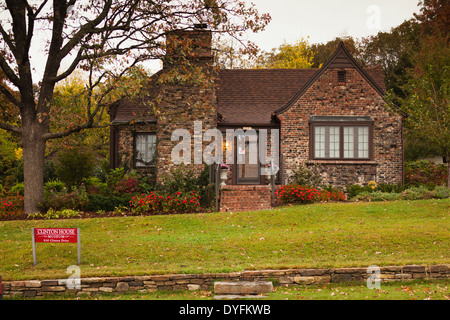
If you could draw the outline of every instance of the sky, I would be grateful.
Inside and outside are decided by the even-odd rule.
[[[371,35],[375,35],[380,31],[388,31],[392,28],[413,17],[413,12],[419,12],[418,0],[241,0],[249,3],[253,3],[260,13],[269,13],[272,19],[264,31],[256,34],[249,32],[243,37],[253,42],[263,50],[268,51],[279,46],[284,42],[293,43],[302,38],[308,38],[310,44],[317,43],[325,43],[339,36],[351,36],[358,39]],[[32,44],[31,59],[37,73],[33,80],[40,80],[44,65],[41,58],[44,53],[44,45],[35,39]],[[162,66],[160,61],[148,62],[148,67],[155,72]],[[5,15],[0,11],[0,19]],[[63,70],[66,67],[63,61]]]
[[[325,43],[339,36],[347,35],[358,39],[371,35],[375,35],[380,31],[388,31],[392,28],[413,17],[414,12],[419,13],[418,0],[244,0],[249,3],[253,3],[260,13],[269,13],[273,19],[263,32],[256,34],[249,34],[248,37],[262,49],[268,51],[282,44],[285,39],[289,43],[293,43],[301,38],[309,37],[309,43]]]

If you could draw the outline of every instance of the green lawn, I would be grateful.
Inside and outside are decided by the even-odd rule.
[[[81,277],[98,276],[134,275],[170,273],[195,273],[240,271],[251,269],[312,268],[321,267],[363,267],[371,265],[439,264],[450,263],[450,199],[438,200],[425,200],[387,202],[329,203],[282,207],[268,211],[229,213],[218,213],[89,219],[17,221],[0,221],[0,273],[4,280],[66,278],[66,267],[76,263],[76,244],[37,244],[38,266],[32,267],[31,227],[81,227],[82,256]]]

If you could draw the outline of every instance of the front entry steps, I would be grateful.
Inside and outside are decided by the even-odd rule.
[[[270,185],[225,185],[220,191],[220,211],[225,212],[229,211],[233,212],[240,211],[245,211],[266,210],[272,208],[272,189]]]

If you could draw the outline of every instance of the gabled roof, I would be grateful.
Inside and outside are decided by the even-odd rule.
[[[381,96],[384,96],[385,87],[383,73],[381,67],[376,67],[364,69],[356,62],[341,42],[332,56],[322,68],[318,69],[243,69],[219,70],[217,77],[218,87],[216,92],[217,102],[217,111],[219,115],[219,125],[230,125],[234,124],[245,125],[268,125],[272,123],[274,115],[280,114],[289,109],[328,68],[344,68],[348,67],[355,68]],[[149,96],[136,100],[125,98],[115,103],[111,111],[114,123],[126,123],[132,120],[156,122],[156,118],[146,102],[152,99],[158,91],[157,79],[162,70],[152,77],[149,87]]]
[[[220,70],[218,78],[217,101],[218,112],[221,117],[221,123],[226,124],[237,123],[254,124],[266,124],[270,123],[273,112],[281,106],[285,105],[296,93],[299,89],[303,87],[318,69],[233,69],[231,70]]]
[[[345,68],[355,68],[380,96],[384,97],[385,93],[385,87],[381,68],[372,70],[372,72],[365,71],[354,59],[345,47],[344,43],[341,41],[336,50],[329,60],[319,70],[292,98],[289,102],[275,111],[275,115],[281,114],[290,108],[312,85],[327,69],[334,68],[342,69]],[[368,73],[372,73],[373,77]],[[375,82],[376,78],[379,82]]]

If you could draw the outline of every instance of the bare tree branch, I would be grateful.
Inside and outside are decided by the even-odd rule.
[[[13,132],[18,134],[22,134],[22,129],[18,127],[5,123],[0,122],[0,129],[2,129]]]
[[[16,106],[20,108],[22,107],[22,105],[20,101],[16,99],[12,93],[4,86],[0,84],[0,92],[11,102]]]
[[[3,71],[6,76],[7,76],[8,80],[12,82],[16,87],[20,88],[20,79],[9,65],[3,55],[0,55],[0,67]]]

